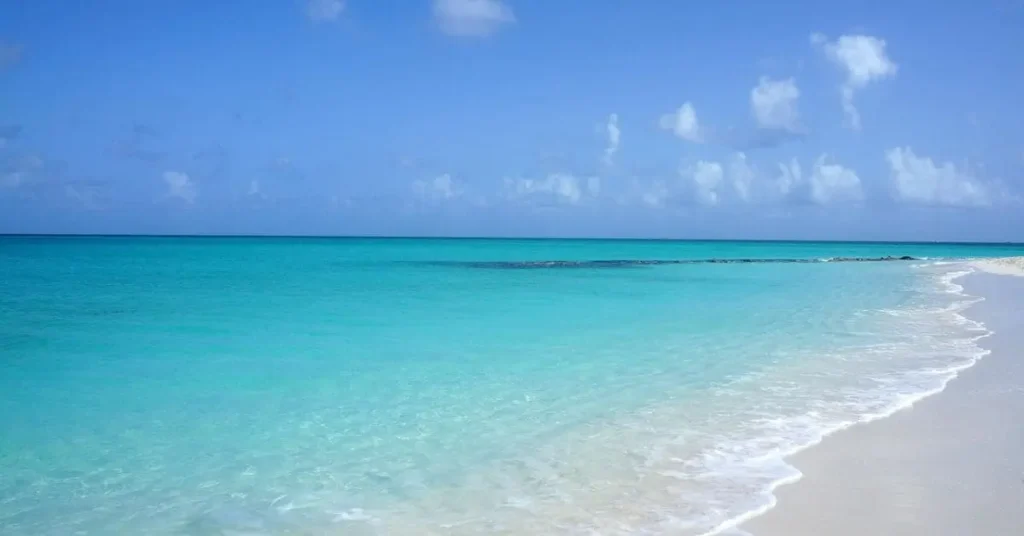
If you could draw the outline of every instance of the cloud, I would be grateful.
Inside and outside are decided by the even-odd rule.
[[[708,206],[713,206],[719,203],[720,197],[717,190],[723,182],[724,174],[724,170],[720,163],[714,162],[702,161],[698,162],[694,168],[684,171],[684,174],[689,175],[691,179],[697,201],[702,204]]]
[[[171,171],[164,171],[163,178],[168,188],[167,196],[178,198],[188,204],[193,204],[197,196],[197,189],[195,184],[186,173]]]
[[[828,154],[822,154],[815,161],[811,167],[809,176],[805,176],[799,161],[795,158],[779,164],[780,175],[773,182],[776,200],[823,205],[828,205],[849,202],[858,202],[865,199],[860,178],[853,170],[832,162]]]
[[[818,204],[823,205],[846,201],[860,201],[864,198],[859,177],[854,171],[838,164],[828,163],[829,157],[823,154],[815,162],[810,179],[810,196],[812,201]]]
[[[671,194],[665,182],[661,180],[656,180],[651,183],[649,187],[642,190],[639,197],[641,202],[647,206],[659,208],[664,206]]]
[[[21,59],[23,50],[22,46],[4,42],[0,42],[0,70],[4,69],[13,65]]]
[[[784,197],[790,195],[802,182],[802,172],[798,159],[794,158],[788,163],[779,163],[780,175],[776,180],[776,186],[780,195]]]
[[[435,202],[452,199],[461,196],[463,192],[462,188],[455,183],[449,174],[442,174],[429,181],[420,180],[414,181],[412,186],[414,191],[421,199]]]
[[[741,152],[735,154],[732,160],[729,164],[729,177],[739,199],[745,202],[750,201],[752,196],[752,188],[756,173],[748,162],[745,154]]]
[[[992,185],[985,184],[965,170],[958,169],[952,162],[946,162],[938,165],[930,158],[916,156],[910,147],[901,148],[897,147],[886,152],[886,158],[889,164],[896,198],[902,201],[926,205],[969,206],[977,207],[992,205],[994,193]]]
[[[567,173],[553,173],[542,179],[518,178],[505,178],[505,196],[510,199],[533,199],[543,201],[552,201],[559,204],[565,204],[576,205],[587,199],[596,198],[601,192],[601,180],[597,177],[590,177],[583,179]]]
[[[751,90],[750,101],[752,112],[759,128],[793,133],[801,131],[797,106],[797,101],[800,96],[800,92],[793,78],[782,80],[774,81],[767,77],[761,77],[757,86]]]
[[[440,30],[449,35],[467,37],[483,37],[491,35],[499,30],[503,26],[517,22],[512,10],[500,0],[433,0],[433,17]]]
[[[660,119],[659,124],[662,129],[670,130],[679,138],[695,143],[701,143],[703,140],[703,134],[700,127],[694,107],[690,102],[686,102],[674,112],[663,115]]]
[[[899,66],[888,57],[886,50],[886,41],[872,36],[860,35],[843,35],[833,42],[829,42],[825,36],[819,33],[811,35],[811,43],[823,50],[827,58],[845,71],[846,79],[841,87],[842,105],[847,118],[847,124],[854,129],[860,129],[860,116],[853,102],[855,93],[874,81],[896,76]]]
[[[606,126],[606,130],[608,142],[604,155],[604,163],[608,166],[612,166],[615,155],[619,148],[621,133],[618,123],[618,114],[612,113],[609,117]]]
[[[330,22],[336,20],[345,9],[345,2],[342,0],[307,0],[306,5],[305,12],[308,18],[314,22]]]

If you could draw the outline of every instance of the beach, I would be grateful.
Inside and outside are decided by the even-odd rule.
[[[886,419],[857,425],[825,438],[823,442],[788,459],[804,476],[795,483],[776,489],[777,507],[743,525],[742,530],[755,536],[848,535],[913,535],[1024,534],[1024,397],[1024,276],[1024,258],[1009,258],[973,262],[976,272],[958,280],[967,294],[986,298],[968,308],[964,316],[983,323],[993,333],[978,343],[991,352],[972,367],[962,371],[941,393],[928,397]]]

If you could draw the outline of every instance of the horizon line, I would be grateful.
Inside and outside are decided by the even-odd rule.
[[[774,238],[695,238],[609,237],[505,236],[464,235],[455,236],[419,235],[343,235],[235,234],[137,234],[115,233],[106,234],[86,233],[0,233],[0,238],[188,238],[211,239],[237,238],[248,239],[333,239],[338,240],[355,239],[404,240],[481,240],[586,241],[698,242],[742,242],[765,243],[773,242],[808,243],[886,244],[953,245],[997,245],[1024,246],[1024,242],[1006,241],[972,241],[916,240],[862,240],[840,239]]]

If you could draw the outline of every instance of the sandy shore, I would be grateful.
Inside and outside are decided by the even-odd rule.
[[[778,506],[741,527],[754,536],[850,536],[877,535],[912,536],[1024,535],[1024,278],[993,274],[1024,275],[1024,258],[978,261],[972,264],[981,271],[959,280],[967,293],[987,298],[968,309],[966,316],[984,322],[995,334],[979,342],[992,352],[949,384],[945,390],[887,419],[855,426],[829,437],[820,445],[797,454],[790,461],[805,474],[802,481],[777,489]]]
[[[970,264],[975,268],[985,272],[1003,275],[1007,275],[1024,276],[1024,257],[1005,257],[1001,258],[997,258],[977,260]]]

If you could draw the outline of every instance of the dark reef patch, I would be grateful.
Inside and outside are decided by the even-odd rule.
[[[429,261],[424,264],[443,266],[457,266],[482,269],[575,269],[620,268],[665,265],[714,264],[760,264],[764,263],[795,264],[850,262],[884,262],[921,260],[911,256],[887,256],[883,257],[838,257],[823,259],[778,258],[726,258],[659,260],[624,259],[616,260],[587,260],[581,261],[559,260],[535,261]]]

